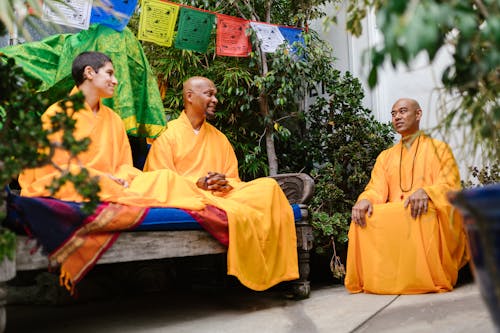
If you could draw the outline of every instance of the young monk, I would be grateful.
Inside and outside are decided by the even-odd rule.
[[[460,179],[458,169],[451,150],[447,144],[427,136],[419,131],[419,127],[422,111],[417,101],[407,98],[401,98],[393,105],[391,113],[393,126],[402,137],[400,142],[379,155],[373,169],[370,181],[352,209],[352,222],[350,227],[345,285],[348,290],[353,293],[361,292],[383,294],[410,294],[451,291],[457,280],[458,270],[467,262],[466,241],[461,218],[455,212],[445,196],[447,192],[460,189]]]
[[[91,141],[88,150],[78,155],[78,160],[70,160],[67,152],[61,149],[56,149],[53,161],[62,168],[68,168],[72,172],[78,172],[81,164],[88,169],[92,176],[98,176],[101,190],[99,194],[100,200],[138,206],[166,206],[196,210],[204,208],[207,200],[195,186],[173,172],[167,170],[149,173],[145,173],[133,167],[130,146],[122,120],[114,111],[103,104],[101,99],[111,97],[118,83],[111,60],[107,55],[99,52],[84,52],[76,57],[72,66],[72,75],[76,85],[71,94],[81,91],[85,98],[85,108],[75,113],[76,125],[74,135],[78,140],[88,136]],[[22,196],[51,196],[47,187],[55,177],[61,174],[53,165],[49,164],[42,167],[24,170],[19,177]],[[69,201],[81,201],[82,199],[71,184],[66,184],[54,197]],[[51,117],[62,110],[56,102],[41,116],[44,126],[49,127]],[[49,138],[53,142],[60,142],[62,133],[56,133]]]
[[[270,178],[262,178],[243,183],[238,176],[238,163],[233,148],[225,135],[210,124],[206,120],[214,115],[218,101],[216,97],[217,89],[212,81],[203,77],[192,77],[183,84],[184,110],[177,119],[169,122],[167,130],[153,143],[145,165],[145,170],[171,170],[189,179],[211,199],[217,201],[217,205],[228,213],[229,227],[228,273],[237,276],[243,284],[257,290],[263,290],[279,282],[298,278],[298,270],[295,227],[292,209],[285,195],[275,180]]]

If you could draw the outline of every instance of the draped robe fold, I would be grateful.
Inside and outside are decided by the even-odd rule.
[[[227,194],[204,192],[214,202],[216,206],[225,210],[228,216],[229,227],[228,274],[236,276],[245,286],[255,290],[264,290],[282,281],[299,278],[296,244],[296,234],[292,209],[285,195],[275,180],[270,178],[261,178],[248,182],[243,182],[239,179],[237,158],[230,143],[225,135],[207,122],[203,123],[198,134],[194,133],[191,123],[183,111],[178,119],[169,122],[167,130],[152,144],[145,166],[145,171],[169,169],[189,179],[194,183],[210,171],[224,173],[233,189]]]
[[[457,166],[450,148],[444,143],[421,134],[412,144],[410,148],[402,148],[402,142],[382,152],[377,159],[373,169],[370,181],[357,200],[368,199],[373,205],[373,213],[371,217],[366,216],[366,227],[361,227],[352,221],[350,226],[345,284],[346,288],[353,293],[361,292],[383,294],[410,294],[451,291],[457,280],[458,270],[467,262],[468,258],[466,238],[461,218],[447,200],[446,195],[448,191],[460,189],[460,179]],[[410,207],[404,208],[404,200],[419,188],[423,188],[430,198],[428,212],[415,219],[411,218]]]

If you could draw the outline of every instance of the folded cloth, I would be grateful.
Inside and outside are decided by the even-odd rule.
[[[76,285],[97,262],[106,250],[110,248],[119,236],[121,231],[133,230],[137,228],[148,214],[150,208],[132,206],[113,203],[100,203],[94,213],[90,215],[84,214],[81,209],[82,204],[45,197],[25,197],[9,194],[8,199],[8,216],[6,220],[6,225],[19,230],[21,228],[36,239],[42,247],[43,252],[47,254],[51,265],[60,265],[60,282],[73,294]],[[203,211],[185,211],[204,228],[223,244],[227,245],[229,238],[227,216],[224,211],[212,206],[207,206]]]

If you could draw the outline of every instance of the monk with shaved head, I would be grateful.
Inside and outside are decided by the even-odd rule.
[[[465,234],[460,216],[454,212],[446,196],[447,192],[460,189],[460,178],[457,165],[448,144],[431,138],[420,131],[420,122],[423,112],[418,102],[410,98],[401,98],[395,102],[391,109],[392,123],[395,129],[401,136],[400,142],[379,154],[373,169],[370,181],[352,209],[352,222],[350,227],[345,285],[348,290],[353,293],[361,292],[383,294],[410,294],[451,291],[457,281],[458,271],[468,260]]]
[[[215,84],[207,78],[196,76],[185,81],[183,87],[184,110],[177,119],[169,122],[167,130],[152,144],[145,166],[145,170],[154,170],[169,169],[192,181],[210,201],[216,201],[218,207],[224,209],[228,215],[229,233],[228,258],[228,274],[234,275],[246,286],[255,290],[264,290],[282,281],[292,280],[299,278],[295,227],[292,209],[285,195],[275,180],[270,178],[261,178],[248,182],[241,181],[238,172],[238,162],[231,144],[225,135],[206,121],[214,117],[218,101],[216,97],[217,90]]]

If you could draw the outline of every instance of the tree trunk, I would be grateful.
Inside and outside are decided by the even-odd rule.
[[[269,171],[269,175],[273,176],[278,174],[278,160],[275,149],[273,137],[273,132],[274,130],[272,122],[265,120],[265,128],[266,150],[268,161]],[[259,106],[260,112],[265,119],[269,119],[270,112],[267,93],[265,91],[261,91],[259,98]],[[264,77],[266,76],[268,72],[267,59],[266,55],[261,48],[260,52],[261,56],[261,76]]]

